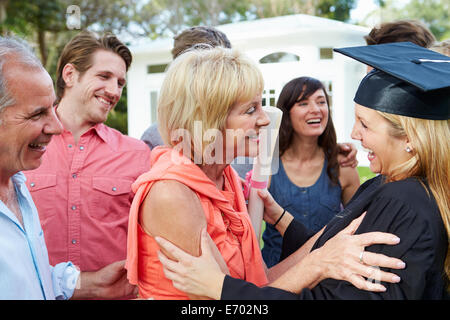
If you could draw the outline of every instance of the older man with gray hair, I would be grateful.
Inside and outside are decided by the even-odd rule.
[[[56,116],[53,104],[56,98],[51,78],[26,43],[17,39],[0,37],[0,299],[67,299],[72,298],[113,298],[129,294],[135,289],[128,284],[123,266],[124,262],[116,262],[95,272],[81,272],[69,261],[50,266],[43,232],[40,224],[37,210],[25,184],[25,177],[21,171],[35,169],[41,164],[41,158],[53,136],[61,133],[63,127]]]

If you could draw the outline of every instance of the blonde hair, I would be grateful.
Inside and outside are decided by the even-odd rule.
[[[431,47],[429,49],[442,54],[450,57],[450,39],[448,39],[441,42],[436,43]]]
[[[182,129],[190,133],[191,141],[182,141],[190,144],[192,148],[191,159],[201,146],[203,151],[206,145],[212,141],[194,135],[194,128],[196,120],[201,122],[203,132],[212,129],[224,131],[226,119],[230,110],[236,103],[249,101],[257,94],[261,94],[264,86],[262,74],[255,62],[235,49],[218,47],[207,49],[193,49],[187,51],[175,59],[169,67],[162,85],[158,102],[158,124],[160,133],[164,143],[173,147],[181,142],[172,136],[177,130]]]
[[[391,124],[391,135],[396,137],[403,136],[407,136],[413,148],[413,154],[412,158],[400,165],[390,177],[391,181],[399,180],[411,176],[426,177],[430,189],[435,199],[447,232],[448,238],[450,234],[450,196],[449,192],[450,178],[450,158],[448,152],[450,149],[450,120],[431,120],[415,118],[385,113],[377,111]],[[449,249],[448,247],[445,263],[445,272],[450,278],[450,262]]]

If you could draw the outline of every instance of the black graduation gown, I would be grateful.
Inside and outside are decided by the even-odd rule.
[[[388,183],[380,183],[381,175],[362,185],[345,209],[330,222],[324,232],[314,245],[312,250],[319,248],[366,210],[368,212],[355,233],[359,234],[374,231],[388,232],[397,235],[401,240],[399,244],[393,246],[385,245],[372,245],[364,250],[399,258],[406,263],[406,268],[402,270],[387,270],[400,276],[402,280],[398,284],[384,283],[388,291],[381,293],[370,292],[358,289],[348,282],[331,279],[325,279],[312,289],[304,289],[298,294],[271,287],[260,288],[250,283],[226,275],[224,282],[221,299],[227,300],[246,299],[280,300],[285,299],[315,300],[336,299],[442,299],[446,293],[447,278],[444,272],[444,263],[448,246],[448,237],[436,203],[431,193],[427,192],[419,180],[415,178],[410,178],[400,181]],[[295,232],[304,232],[304,227],[294,220],[285,232],[284,257],[301,246],[305,240],[305,236],[296,237]]]

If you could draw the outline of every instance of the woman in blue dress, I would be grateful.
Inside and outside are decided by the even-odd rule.
[[[315,233],[324,227],[341,209],[348,202],[360,185],[358,173],[355,168],[340,166],[338,162],[338,146],[336,142],[336,135],[330,112],[329,98],[325,88],[319,80],[309,77],[300,77],[292,80],[283,87],[276,106],[283,111],[283,116],[279,136],[279,149],[280,159],[278,172],[271,177],[269,191],[277,203],[292,214],[294,218]],[[282,240],[280,233],[272,225],[268,225],[263,235],[264,244],[262,255],[267,266],[271,267],[278,263],[280,259]]]

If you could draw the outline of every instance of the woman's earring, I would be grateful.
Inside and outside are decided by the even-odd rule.
[[[406,148],[406,152],[411,153],[412,149],[408,146]]]

